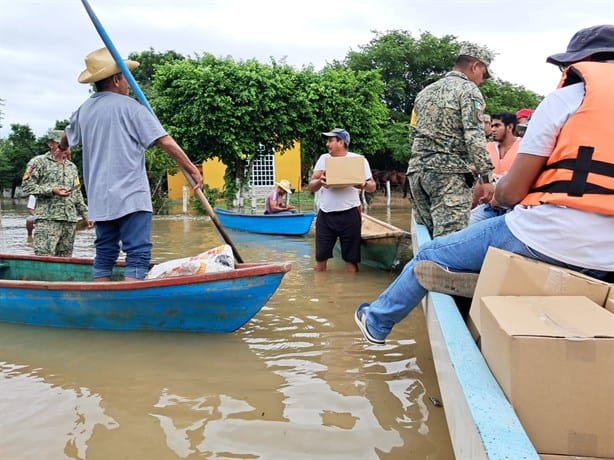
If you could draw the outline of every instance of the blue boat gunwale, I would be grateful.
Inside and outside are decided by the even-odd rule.
[[[198,274],[194,275],[171,277],[158,279],[131,281],[109,281],[103,282],[85,281],[45,281],[0,279],[0,288],[19,288],[49,290],[94,291],[110,291],[143,290],[155,288],[197,284],[275,274],[284,274],[291,270],[291,262],[265,262],[263,263],[246,263],[236,264],[235,269],[223,272]],[[16,255],[0,254],[0,263],[5,260],[16,260],[56,263],[66,265],[93,265],[93,259],[71,257],[67,258],[50,256]],[[125,266],[125,262],[121,261],[115,265],[119,267]]]
[[[452,443],[457,458],[477,458],[492,459],[539,460],[539,456],[506,396],[490,370],[482,354],[472,336],[452,296],[429,291],[423,302],[424,311],[427,322],[427,327]],[[413,242],[416,250],[432,239],[424,225],[417,224],[412,215],[411,222]],[[468,419],[472,422],[472,427],[460,427],[456,425]],[[445,398],[455,396],[455,392],[465,398],[460,401]],[[450,361],[450,368],[443,368],[445,358]]]

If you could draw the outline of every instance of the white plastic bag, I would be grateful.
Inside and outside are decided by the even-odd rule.
[[[157,279],[178,276],[182,276],[229,271],[234,269],[234,259],[230,245],[221,245],[195,256],[167,261],[153,266],[146,277],[146,279]]]

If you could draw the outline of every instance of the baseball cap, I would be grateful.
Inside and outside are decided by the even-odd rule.
[[[49,129],[46,135],[47,139],[56,142],[60,143],[63,134],[63,130],[59,130]]]
[[[477,45],[473,43],[468,42],[464,42],[461,47],[459,55],[463,55],[471,57],[476,59],[486,66],[487,78],[491,77],[490,66],[491,63],[494,58],[494,54],[488,48]]]
[[[341,128],[336,128],[329,132],[323,132],[322,135],[326,137],[336,137],[340,139],[345,142],[346,146],[350,146],[350,134],[345,130]]]

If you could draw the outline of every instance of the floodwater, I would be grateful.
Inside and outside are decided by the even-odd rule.
[[[244,261],[292,261],[292,268],[266,306],[246,325],[233,334],[156,333],[68,330],[0,324],[0,460],[106,459],[269,459],[273,460],[400,459],[448,460],[454,458],[442,408],[434,405],[430,398],[440,398],[422,312],[419,308],[395,328],[384,348],[366,344],[352,318],[358,303],[371,300],[390,283],[395,275],[363,267],[357,275],[346,274],[339,259],[329,262],[329,272],[313,273],[314,232],[301,238],[258,235],[227,230]],[[161,261],[194,255],[222,243],[213,225],[207,217],[178,215],[154,218],[154,261]],[[0,253],[32,253],[25,231],[25,204],[5,199],[2,204]],[[368,212],[401,227],[408,228],[408,204],[390,209],[373,207]],[[93,231],[78,231],[75,247],[75,256],[93,257]]]

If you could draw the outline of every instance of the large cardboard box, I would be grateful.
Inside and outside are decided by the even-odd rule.
[[[611,285],[607,283],[564,268],[555,266],[506,251],[491,247],[488,251],[479,276],[469,313],[472,324],[472,334],[476,340],[481,332],[480,307],[480,298],[484,296],[501,296],[518,295],[541,296],[585,296],[601,306],[605,305]]]
[[[481,299],[482,334],[481,338],[482,352],[490,369],[516,412],[530,439],[539,453],[548,454],[606,457],[614,457],[614,315],[586,297],[487,296]]]
[[[326,179],[327,185],[334,188],[358,185],[364,184],[366,179],[365,176],[364,156],[345,156],[343,157],[330,157],[325,160]]]

